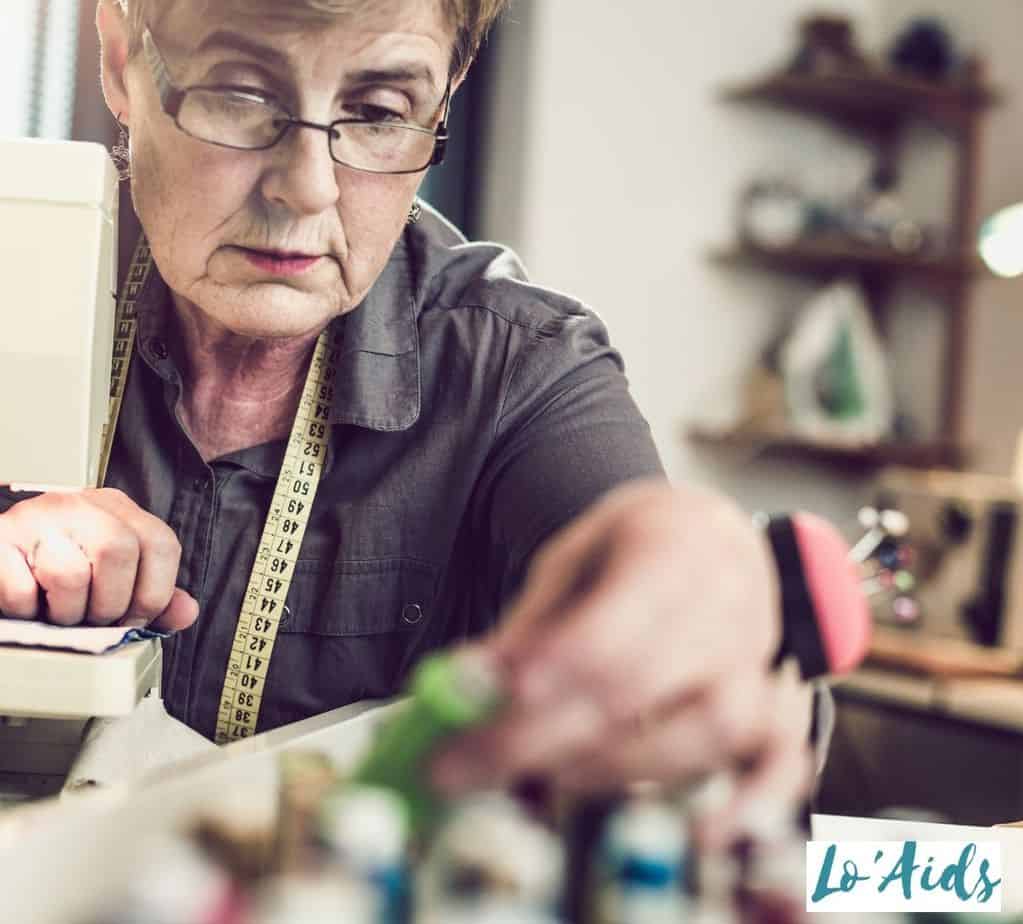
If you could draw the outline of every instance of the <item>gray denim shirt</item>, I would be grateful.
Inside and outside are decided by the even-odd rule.
[[[379,280],[359,308],[334,322],[344,327],[332,422],[332,441],[274,650],[258,727],[262,731],[367,697],[397,694],[410,667],[429,650],[486,632],[519,587],[536,547],[611,488],[632,478],[664,474],[647,426],[629,394],[623,368],[599,319],[576,301],[529,283],[515,255],[494,244],[468,243],[436,214],[425,208],[422,219],[404,232]],[[286,442],[265,443],[204,462],[178,419],[182,380],[168,323],[169,293],[155,271],[139,300],[139,333],[106,484],[120,489],[173,528],[183,549],[178,583],[200,602],[198,623],[165,642],[163,691],[168,712],[212,739],[229,650]],[[0,513],[22,497],[0,488]]]

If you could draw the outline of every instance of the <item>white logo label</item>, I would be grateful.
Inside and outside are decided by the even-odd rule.
[[[1002,903],[1002,878],[1001,845],[996,841],[925,841],[907,840],[878,842],[812,841],[807,843],[806,911],[814,912],[1000,912]]]

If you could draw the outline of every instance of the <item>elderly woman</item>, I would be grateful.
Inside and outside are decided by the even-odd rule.
[[[480,42],[505,0],[217,0],[100,0],[103,88],[110,110],[130,133],[131,192],[154,263],[138,299],[139,334],[105,487],[76,496],[42,494],[0,509],[0,610],[64,624],[145,624],[178,632],[166,641],[163,691],[169,713],[211,738],[235,738],[364,698],[396,694],[410,666],[428,650],[476,638],[478,654],[501,672],[510,696],[499,722],[465,740],[437,762],[436,779],[449,788],[497,784],[524,772],[546,773],[565,786],[602,787],[635,778],[678,779],[730,761],[753,769],[727,817],[800,790],[808,775],[806,690],[772,675],[769,665],[780,636],[777,590],[766,544],[744,516],[721,498],[669,485],[600,320],[578,303],[529,283],[512,254],[492,244],[470,244],[415,197],[428,166],[442,159],[448,109]],[[314,480],[288,509],[290,531],[273,550],[272,567],[260,551],[263,530],[318,342],[323,345],[316,413],[298,425]],[[238,616],[266,583],[266,595],[236,643]],[[249,680],[224,684],[244,656]],[[271,593],[289,581],[286,604],[278,610]]]

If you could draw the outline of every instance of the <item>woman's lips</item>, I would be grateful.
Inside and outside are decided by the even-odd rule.
[[[260,251],[242,248],[242,252],[250,263],[262,271],[279,276],[294,276],[302,274],[308,270],[322,258],[316,256]]]

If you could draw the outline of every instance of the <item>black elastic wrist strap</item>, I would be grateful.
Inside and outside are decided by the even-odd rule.
[[[781,592],[782,624],[782,639],[772,665],[777,666],[786,658],[794,656],[799,664],[803,679],[826,675],[830,671],[818,627],[818,621],[803,569],[794,527],[790,517],[772,517],[767,526],[767,534],[776,564]]]

